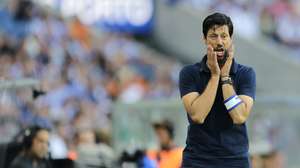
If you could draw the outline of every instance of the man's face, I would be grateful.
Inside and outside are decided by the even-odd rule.
[[[217,53],[217,57],[219,65],[222,64],[224,64],[227,58],[225,53],[226,53],[230,46],[232,42],[232,40],[230,36],[228,26],[226,25],[221,26],[217,25],[214,25],[208,32],[206,38],[204,38],[205,44],[207,45],[211,45]]]
[[[31,151],[35,156],[39,158],[43,158],[47,155],[48,151],[49,135],[48,131],[44,130],[39,130],[32,142]]]
[[[93,144],[97,143],[95,141],[95,136],[94,132],[90,130],[85,130],[87,131],[83,131],[79,133],[78,142],[80,144]]]
[[[168,132],[165,128],[156,128],[156,129],[155,131],[161,146],[161,147],[165,147],[168,146],[171,140],[170,136]]]

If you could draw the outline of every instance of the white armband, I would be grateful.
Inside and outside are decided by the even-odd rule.
[[[237,95],[234,95],[230,97],[224,101],[224,103],[226,107],[227,110],[230,111],[235,108],[243,102]]]

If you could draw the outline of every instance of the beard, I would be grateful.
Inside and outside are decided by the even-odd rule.
[[[228,51],[226,49],[225,50],[223,46],[219,45],[215,48],[214,47],[214,51],[217,52],[217,59],[219,66],[220,66],[224,65],[229,55],[228,56]]]
[[[225,49],[223,58],[217,60],[219,65],[224,65],[227,60],[227,59],[229,55],[228,56],[228,51],[226,50]]]

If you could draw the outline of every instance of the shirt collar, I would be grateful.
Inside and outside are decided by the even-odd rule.
[[[200,71],[203,72],[203,71],[209,73],[210,73],[210,71],[206,63],[207,59],[207,55],[205,55],[201,61],[200,64]],[[234,58],[232,64],[230,72],[230,74],[236,74],[237,72],[238,65],[237,64]]]

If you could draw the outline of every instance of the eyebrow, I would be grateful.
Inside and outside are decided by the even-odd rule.
[[[210,33],[207,35],[218,35],[218,33],[214,32]],[[220,35],[229,35],[227,33],[223,32],[221,32]]]

